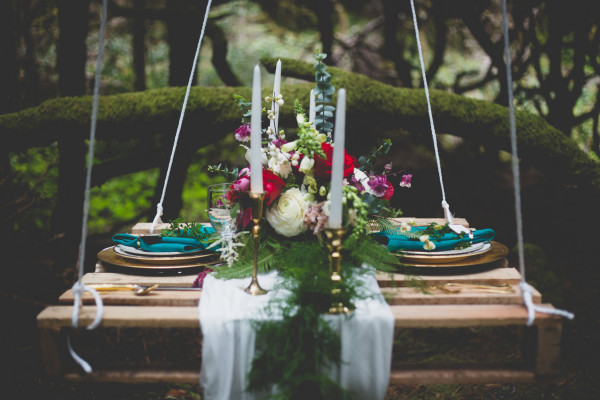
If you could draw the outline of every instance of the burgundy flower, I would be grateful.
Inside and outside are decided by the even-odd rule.
[[[206,277],[208,273],[213,272],[213,270],[209,268],[205,268],[202,272],[199,273],[197,277],[193,283],[192,287],[197,288],[202,288],[203,286],[203,282]]]
[[[237,219],[236,223],[239,228],[242,229],[246,228],[252,220],[252,209],[253,208],[249,207],[240,212]]]
[[[250,124],[245,123],[238,127],[235,131],[235,138],[239,141],[243,142],[247,142],[250,140],[251,132]]]
[[[411,184],[412,174],[408,174],[402,176],[400,184],[400,187],[405,187],[410,188],[411,186]]]
[[[389,200],[393,197],[394,191],[394,189],[392,185],[388,180],[387,183],[387,188],[383,196],[381,197],[384,199]]]

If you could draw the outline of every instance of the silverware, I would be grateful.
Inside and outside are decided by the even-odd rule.
[[[515,293],[515,291],[510,284],[494,285],[472,284],[464,283],[447,283],[435,287],[447,294],[456,294],[460,293],[464,290],[470,290],[489,293],[510,294]]]
[[[87,286],[101,292],[112,291],[133,291],[134,294],[139,296],[141,295],[145,295],[154,290],[175,291],[201,291],[201,288],[187,287],[178,287],[160,286],[157,282],[157,284],[147,286],[135,284],[92,284]]]

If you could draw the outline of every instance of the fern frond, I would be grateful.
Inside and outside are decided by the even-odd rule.
[[[353,247],[350,253],[351,257],[357,260],[358,264],[368,264],[379,270],[384,271],[391,272],[395,271],[399,263],[398,257],[388,251],[379,243],[369,237],[367,237],[355,243],[357,245]]]

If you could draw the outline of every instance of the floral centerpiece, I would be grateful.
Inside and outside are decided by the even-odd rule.
[[[309,241],[318,246],[323,246],[323,231],[328,225],[331,203],[329,194],[332,170],[333,145],[331,132],[333,125],[330,121],[336,108],[327,104],[331,101],[334,90],[329,81],[329,75],[322,61],[325,55],[317,52],[316,59],[317,79],[315,117],[310,121],[298,99],[293,105],[297,126],[297,133],[292,139],[277,125],[279,108],[285,105],[284,96],[278,93],[264,99],[266,105],[263,109],[270,123],[263,131],[262,164],[262,173],[265,196],[265,221],[259,254],[259,268],[263,271],[278,267],[278,255],[287,242]],[[368,243],[374,248],[375,244],[368,235],[370,229],[392,227],[387,218],[400,215],[400,211],[390,207],[390,201],[396,190],[388,178],[399,173],[392,172],[392,163],[387,163],[381,171],[374,171],[376,157],[389,152],[391,140],[385,140],[368,154],[358,158],[344,151],[343,224],[347,233],[345,239],[346,247],[350,248]],[[251,237],[243,234],[251,227],[252,209],[249,197],[250,187],[250,166],[239,170],[223,169],[221,165],[209,167],[209,171],[227,173],[235,179],[225,201],[232,205],[232,215],[236,220],[237,234],[222,238],[219,243],[223,247],[234,249],[237,247],[223,243],[229,240],[248,242]],[[250,246],[240,246],[238,251],[230,251],[223,255],[229,266],[218,270],[220,275],[230,277],[248,275],[251,271]],[[246,160],[250,163],[250,148],[245,144],[251,140],[249,119],[251,103],[236,94],[234,98],[243,115],[241,125],[234,133],[245,153]],[[398,187],[410,187],[411,174],[404,174]]]

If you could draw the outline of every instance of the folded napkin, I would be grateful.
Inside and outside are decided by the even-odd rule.
[[[466,234],[461,239],[457,233],[449,233],[441,235],[439,239],[434,240],[430,235],[430,239],[435,245],[435,249],[430,252],[451,250],[455,249],[458,244],[467,240],[472,244],[491,241],[495,236],[495,232],[491,229],[481,229],[472,231],[473,237],[471,240]],[[398,229],[398,234],[392,234],[380,232],[372,234],[377,241],[387,246],[388,250],[392,251],[409,250],[413,251],[418,250],[422,251],[424,243],[418,239],[412,239],[402,234]],[[411,234],[418,234],[426,229],[423,227],[411,227]]]
[[[113,236],[113,242],[119,244],[136,248],[151,252],[187,252],[205,249],[210,243],[191,238],[154,236],[137,236],[123,233]],[[203,227],[204,232],[208,234],[214,233],[214,229],[211,227]]]

